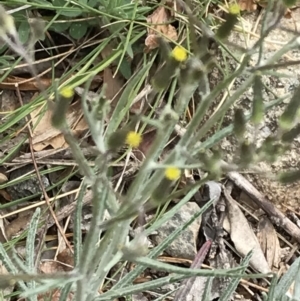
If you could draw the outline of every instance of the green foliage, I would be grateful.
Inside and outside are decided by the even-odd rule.
[[[89,27],[87,23],[83,21],[84,22],[72,23],[69,29],[69,33],[72,38],[76,40],[81,38],[84,37],[87,32],[88,28]]]
[[[19,24],[18,28],[18,32],[21,43],[25,43],[29,40],[30,32],[30,27],[27,21],[23,21]]]
[[[85,0],[71,1],[61,0],[46,0],[39,2],[37,7],[43,9],[42,19],[48,23],[48,30],[67,34],[72,38],[76,40],[82,39],[87,34],[89,30],[95,28],[100,30],[100,25],[108,24],[112,21],[123,19],[141,18],[144,12],[148,11],[149,7],[144,7],[139,10],[137,16],[133,15],[134,2],[128,1]],[[15,18],[20,39],[22,43],[26,43],[30,36],[31,31],[28,22],[28,13],[31,17],[31,12],[29,8],[28,10],[21,10],[13,13],[13,17]],[[98,23],[101,18],[102,22]],[[123,25],[119,25],[120,29]]]

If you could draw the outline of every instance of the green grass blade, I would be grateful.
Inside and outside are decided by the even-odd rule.
[[[30,273],[34,273],[36,269],[35,268],[35,242],[38,223],[40,216],[41,209],[38,207],[32,217],[31,222],[29,226],[27,238],[26,243],[26,266],[27,266]],[[27,283],[28,288],[30,289],[34,289],[36,285],[36,281],[31,281]],[[33,296],[31,300],[37,300],[37,296]]]
[[[299,258],[294,261],[294,262],[290,267],[286,273],[287,274],[284,274],[279,282],[276,287],[274,295],[275,300],[280,300],[288,290],[294,281],[298,272],[298,271],[300,268],[300,258]]]
[[[133,99],[136,95],[138,91],[135,90],[135,88],[141,80],[143,80],[147,75],[152,64],[148,62],[143,68],[139,70],[135,76],[130,80],[122,94],[121,98],[120,98],[116,107],[111,117],[106,133],[106,137],[108,137],[115,131],[116,131],[121,122],[127,113]]]

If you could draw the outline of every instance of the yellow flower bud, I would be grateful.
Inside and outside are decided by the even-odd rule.
[[[180,46],[177,46],[172,50],[171,55],[176,61],[181,62],[185,61],[187,58],[187,52],[184,47]]]
[[[170,166],[165,169],[165,173],[164,173],[166,178],[171,181],[174,181],[179,179],[181,175],[181,170],[178,168],[174,166]]]
[[[142,140],[142,138],[141,134],[133,131],[129,131],[126,137],[125,142],[128,145],[133,148],[137,148],[140,144]]]
[[[240,14],[240,6],[238,4],[234,4],[230,6],[229,9],[229,13],[233,15],[237,15]]]
[[[73,97],[74,95],[74,89],[69,86],[66,86],[62,88],[59,93],[61,97],[62,96],[64,98],[68,98],[68,99]]]

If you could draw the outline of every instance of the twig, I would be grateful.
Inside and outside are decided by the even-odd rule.
[[[270,202],[264,198],[262,194],[245,178],[237,172],[233,171],[228,173],[228,176],[235,184],[237,186],[249,195],[257,205],[261,207],[268,215],[271,219],[276,225],[282,227],[285,231],[299,242],[300,242],[300,229],[289,219],[278,209]]]
[[[32,158],[32,162],[34,166],[40,186],[41,189],[47,205],[58,229],[64,240],[66,244],[70,249],[73,252],[72,246],[71,245],[67,239],[64,232],[59,223],[57,219],[54,211],[51,205],[49,198],[42,181],[34,155],[33,144],[32,140],[33,134],[27,118],[26,116],[27,127],[29,134],[28,138],[29,142],[30,150]],[[23,106],[22,95],[21,97],[20,91],[18,87],[18,84],[16,84],[16,89],[20,104]]]

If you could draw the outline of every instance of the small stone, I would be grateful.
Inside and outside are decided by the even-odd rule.
[[[15,200],[33,195],[41,192],[39,181],[34,171],[31,175],[29,179],[22,181],[19,182],[13,185],[6,188],[7,192],[11,195],[12,200]],[[27,165],[11,172],[10,175],[9,180],[11,181],[15,179],[20,178],[24,175],[34,170],[34,167],[31,165]],[[44,187],[46,188],[50,186],[50,184],[49,180],[45,175],[41,175],[41,177]]]
[[[180,258],[189,259],[193,260],[196,254],[196,242],[199,229],[200,228],[201,218],[198,218],[171,243],[165,250],[166,253],[171,256],[176,258]],[[158,233],[154,238],[154,243],[158,245],[171,235],[173,232],[189,220],[196,212],[200,210],[199,206],[194,203],[187,203],[181,207],[179,211],[167,222],[158,229]]]

